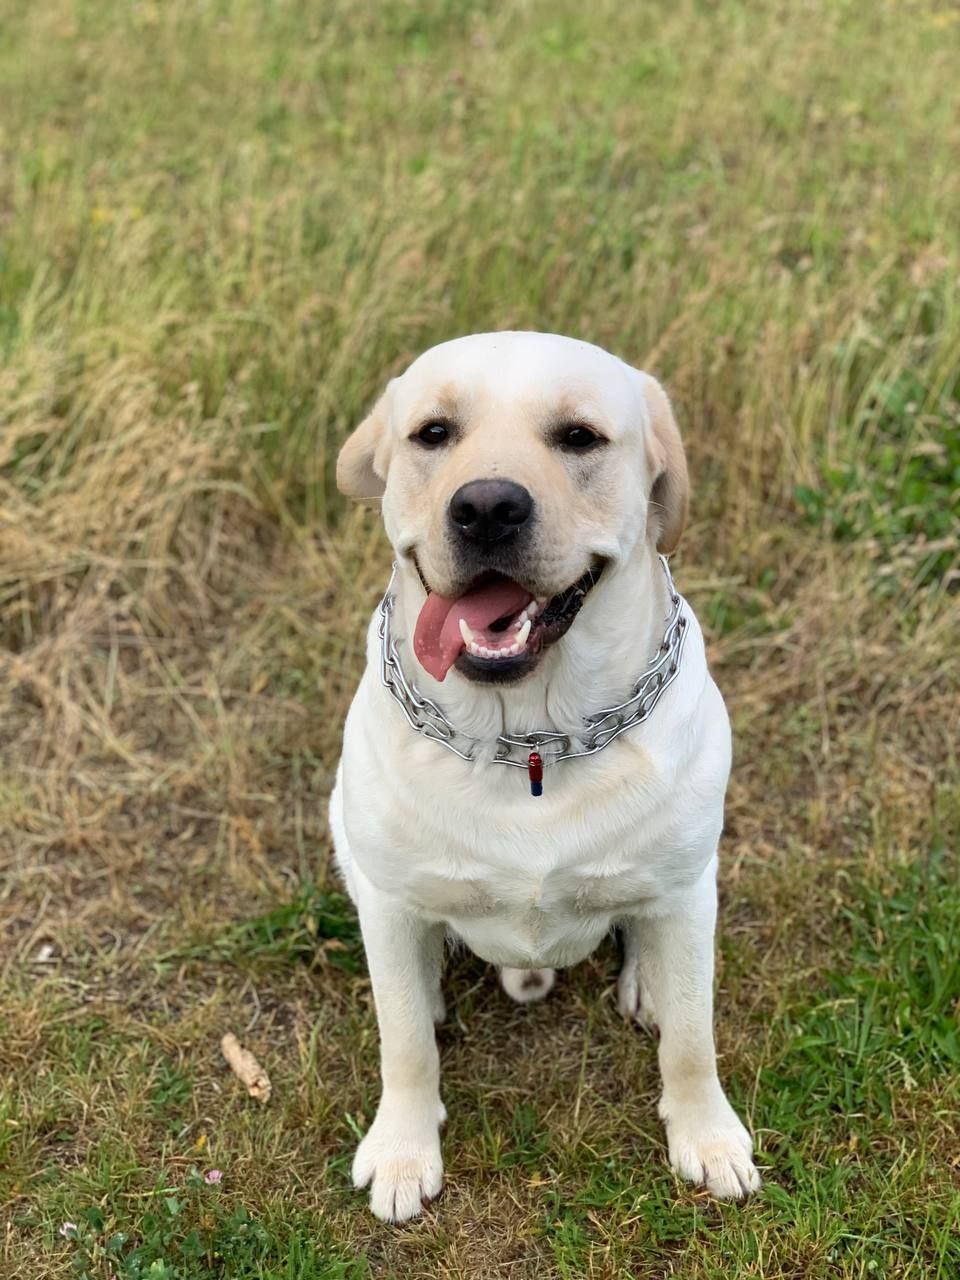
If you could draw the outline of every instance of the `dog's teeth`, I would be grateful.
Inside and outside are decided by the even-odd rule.
[[[508,646],[492,648],[479,644],[473,636],[467,646],[467,651],[474,657],[489,659],[501,659],[515,657],[522,653],[525,646],[525,642],[531,625],[528,620],[520,630],[517,641]]]
[[[474,634],[471,630],[465,619],[461,617],[459,620],[459,630],[465,645],[469,647],[474,641]]]

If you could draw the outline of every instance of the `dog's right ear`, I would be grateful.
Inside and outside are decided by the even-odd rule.
[[[392,380],[369,414],[355,429],[342,447],[337,460],[336,475],[338,489],[346,496],[356,499],[378,499],[383,496],[390,451],[389,421],[393,386]]]

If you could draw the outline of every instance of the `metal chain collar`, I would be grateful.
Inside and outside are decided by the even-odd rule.
[[[662,642],[656,656],[634,683],[630,696],[621,703],[585,717],[581,733],[569,735],[546,729],[518,735],[499,735],[495,740],[479,739],[458,731],[435,702],[424,696],[404,674],[396,643],[391,636],[390,617],[394,602],[393,587],[396,576],[396,564],[379,608],[380,670],[382,682],[398,704],[412,728],[469,762],[491,751],[490,762],[527,769],[530,751],[539,751],[545,765],[595,754],[623,733],[648,719],[657,703],[677,675],[687,627],[683,598],[676,590],[665,558],[660,556],[670,595],[671,607]]]

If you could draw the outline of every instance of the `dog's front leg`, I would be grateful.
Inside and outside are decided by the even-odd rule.
[[[660,1029],[659,1060],[663,1086],[659,1111],[665,1124],[671,1167],[684,1178],[704,1185],[717,1198],[741,1199],[759,1188],[760,1180],[752,1160],[751,1138],[729,1103],[718,1078],[712,1024],[713,953],[716,912],[715,861],[692,892],[665,915],[629,922],[628,956],[632,945],[652,1001],[652,1013]]]
[[[439,1128],[446,1116],[439,1094],[439,1061],[433,1025],[436,1008],[444,926],[431,924],[388,901],[361,879],[357,886],[357,904],[375,1002],[380,1035],[382,1094],[375,1120],[358,1148],[353,1165],[353,1184],[359,1188],[372,1184],[370,1199],[373,1213],[383,1221],[398,1222],[414,1217],[442,1188],[442,1171]]]

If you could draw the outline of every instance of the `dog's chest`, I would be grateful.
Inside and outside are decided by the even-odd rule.
[[[407,896],[417,910],[444,921],[478,954],[491,962],[522,967],[571,964],[592,951],[617,916],[636,910],[656,896],[655,876],[640,867],[612,861],[608,854],[603,858],[571,865],[559,860],[540,859],[527,864],[485,866],[476,858],[457,875],[421,867],[408,883]]]
[[[636,866],[612,866],[608,856],[591,864],[575,866],[557,865],[551,867],[497,866],[485,867],[476,861],[458,874],[447,869],[420,867],[408,883],[408,897],[422,910],[471,918],[507,915],[514,917],[578,917],[585,913],[618,911],[656,895],[655,877]]]

